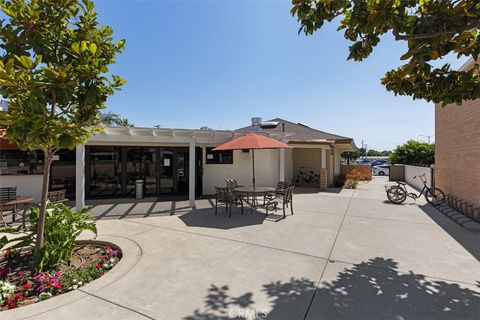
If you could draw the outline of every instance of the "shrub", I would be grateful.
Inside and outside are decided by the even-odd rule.
[[[339,175],[334,178],[334,185],[336,188],[340,188],[344,186],[346,179],[347,178],[343,175]]]
[[[352,171],[347,174],[346,175],[347,181],[348,179],[352,180],[356,180],[357,182],[363,180],[367,180],[368,178],[368,176],[359,171],[355,169],[352,170]]]
[[[352,170],[352,171],[347,174],[346,175],[346,181],[344,187],[344,188],[349,189],[356,189],[359,181],[363,180],[367,180],[368,177],[366,175],[355,169]]]
[[[96,279],[101,276],[103,272],[101,268],[97,268],[96,264],[91,266],[88,266],[83,268],[77,269],[72,269],[65,272],[61,277],[61,282],[65,290],[74,290],[88,282],[92,281]]]
[[[75,240],[83,231],[89,230],[97,234],[95,222],[91,221],[90,208],[86,208],[77,213],[73,211],[68,207],[62,204],[48,204],[46,212],[45,225],[45,234],[43,246],[35,253],[39,255],[38,260],[37,271],[40,272],[47,270],[52,270],[61,263],[68,263],[71,257]],[[0,239],[0,245],[2,248],[7,246],[11,249],[29,246],[33,246],[35,242],[38,220],[40,208],[32,208],[29,216],[31,224],[26,230],[22,230],[21,227],[13,228],[7,228],[2,232],[16,234],[25,234],[9,240],[5,236]]]
[[[358,180],[351,179],[347,179],[344,186],[345,189],[356,189],[358,184]]]

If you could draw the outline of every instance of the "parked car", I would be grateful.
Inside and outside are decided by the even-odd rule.
[[[380,165],[372,167],[372,171],[373,175],[384,176],[389,174],[390,165],[386,164],[382,164],[384,165]]]
[[[365,164],[363,165],[367,164],[370,164],[371,162],[371,160],[365,159],[361,159],[356,161],[358,165],[359,164]]]
[[[372,167],[377,166],[384,165],[388,163],[388,161],[386,160],[373,160],[370,164]]]

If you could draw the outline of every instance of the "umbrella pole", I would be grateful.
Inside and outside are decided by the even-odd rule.
[[[252,149],[252,162],[253,176],[252,181],[253,187],[255,190],[255,158],[254,149]]]

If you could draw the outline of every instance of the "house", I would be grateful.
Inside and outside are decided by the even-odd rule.
[[[442,107],[440,103],[435,106],[435,182],[436,186],[442,189],[446,194],[450,194],[469,202],[473,203],[475,207],[480,207],[480,99],[472,101],[466,101],[460,106],[453,104]],[[471,59],[461,67],[460,70],[467,70],[473,67],[475,61]]]
[[[320,131],[303,124],[294,123],[278,118],[267,122],[268,126],[262,126],[256,117],[257,124],[236,130],[182,129],[123,127],[109,127],[89,139],[85,145],[79,146],[74,150],[61,150],[52,164],[51,177],[51,189],[67,189],[70,198],[75,198],[78,207],[83,207],[85,199],[125,197],[134,196],[137,180],[143,181],[145,196],[152,196],[168,198],[181,196],[188,197],[192,207],[196,197],[214,194],[216,186],[224,186],[226,178],[235,178],[241,185],[249,185],[251,181],[251,152],[247,150],[223,151],[211,150],[220,144],[251,130],[256,131],[289,144],[292,149],[268,150],[256,150],[256,177],[257,185],[275,186],[279,180],[292,181],[294,174],[301,166],[320,175],[320,183],[316,186],[323,190],[333,183],[334,177],[340,174],[340,153],[354,149],[353,139]],[[39,194],[41,187],[42,155],[22,152],[18,150],[1,150],[0,155],[2,181],[0,185],[23,185],[23,194]]]
[[[279,118],[275,118],[266,122],[266,128],[262,129],[262,132],[274,135],[284,134],[282,141],[290,145],[293,148],[285,150],[285,159],[286,163],[283,178],[286,181],[292,181],[293,177],[300,168],[304,168],[308,171],[312,171],[320,174],[320,189],[324,190],[334,184],[334,177],[340,175],[341,153],[347,151],[352,151],[356,148],[353,139],[329,133],[315,129],[304,123],[295,123]],[[238,129],[235,131],[243,133],[251,131],[257,131],[254,125]]]

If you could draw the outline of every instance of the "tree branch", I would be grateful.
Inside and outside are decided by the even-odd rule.
[[[459,33],[476,28],[480,28],[480,20],[476,21],[474,21],[465,25],[462,29],[458,30],[449,30],[427,33],[423,33],[408,35],[401,35],[398,30],[393,29],[392,32],[395,37],[396,40],[412,40],[425,39],[432,38],[444,35]]]

